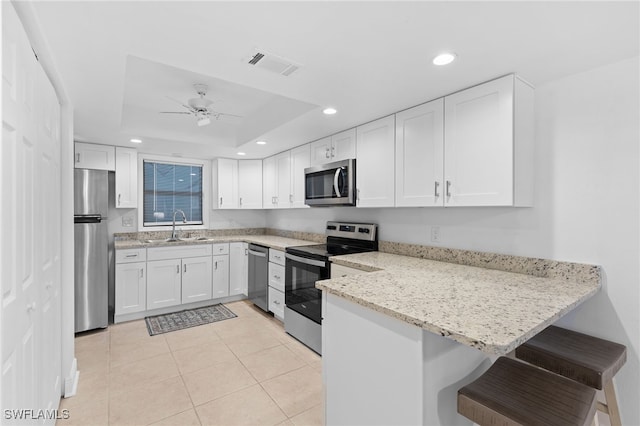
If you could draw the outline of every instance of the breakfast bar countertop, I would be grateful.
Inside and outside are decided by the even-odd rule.
[[[600,266],[530,259],[531,261],[548,262],[563,269],[563,273],[538,276],[380,252],[370,252],[331,257],[333,263],[370,272],[316,282],[317,288],[408,323],[490,354],[504,355],[508,353],[599,291],[600,285]],[[529,258],[513,257],[520,260]]]

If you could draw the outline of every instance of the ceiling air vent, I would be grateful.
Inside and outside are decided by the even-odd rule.
[[[262,51],[264,52],[257,52],[249,58],[247,63],[261,69],[280,74],[285,76],[289,76],[300,68],[300,65],[281,57]]]

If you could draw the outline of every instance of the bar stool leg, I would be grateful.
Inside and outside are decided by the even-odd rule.
[[[613,380],[610,380],[604,387],[604,393],[606,401],[607,407],[607,411],[609,415],[610,421],[612,426],[622,426],[619,409],[617,401],[615,389],[613,384]]]

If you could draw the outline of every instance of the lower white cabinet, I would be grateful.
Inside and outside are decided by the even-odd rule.
[[[213,299],[229,296],[229,254],[224,255],[217,255],[213,256]]]
[[[167,260],[147,261],[147,270],[148,274],[147,285],[147,301],[146,306],[147,310],[160,308],[182,304],[182,294],[181,287],[182,275],[181,271],[182,263],[181,259],[171,259]]]
[[[284,293],[270,286],[268,289],[269,311],[273,313],[275,317],[282,321],[284,317],[284,308],[285,302],[284,297]]]
[[[200,257],[182,259],[182,292],[181,303],[187,303],[210,299],[212,298],[212,256],[204,256]]]
[[[122,263],[116,264],[116,278],[115,301],[115,315],[118,315],[146,311],[146,262],[134,262],[132,263]]]
[[[247,295],[248,291],[248,244],[243,242],[233,242],[229,244],[229,294],[230,296],[242,294]]]

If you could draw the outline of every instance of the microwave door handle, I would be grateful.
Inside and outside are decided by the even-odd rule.
[[[339,177],[342,169],[341,168],[337,168],[335,172],[334,179],[334,183],[333,181],[334,186],[334,190],[338,198],[341,197],[341,193],[339,183]]]

